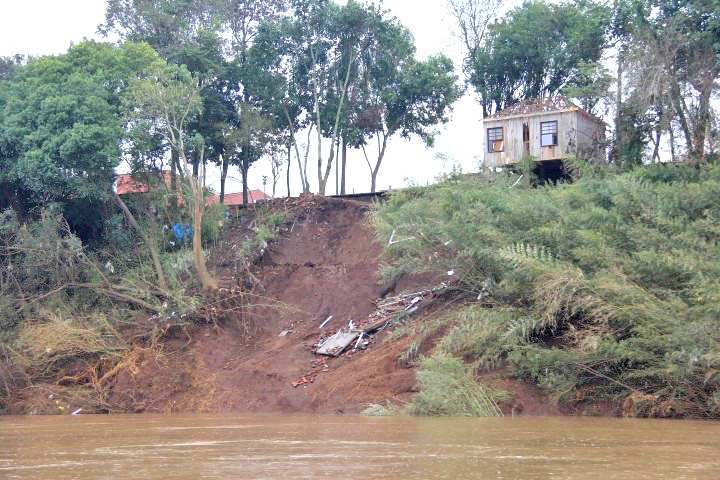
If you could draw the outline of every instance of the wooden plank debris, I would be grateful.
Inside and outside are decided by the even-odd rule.
[[[321,329],[334,317],[331,315],[323,322],[322,323],[319,328]]]
[[[321,345],[316,349],[315,353],[320,355],[339,356],[362,332],[358,330],[353,330],[345,331],[341,329],[329,338]]]

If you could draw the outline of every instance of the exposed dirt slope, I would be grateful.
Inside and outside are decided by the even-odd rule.
[[[272,242],[254,269],[254,275],[261,284],[254,287],[252,305],[214,325],[195,325],[183,332],[175,332],[163,347],[164,356],[146,355],[137,361],[136,368],[124,371],[115,382],[110,400],[133,411],[184,411],[317,412],[321,413],[358,412],[368,403],[401,402],[410,400],[415,381],[414,371],[401,365],[397,357],[405,346],[403,341],[391,344],[381,341],[387,332],[378,334],[367,350],[323,361],[310,350],[320,334],[319,326],[329,315],[333,317],[325,328],[335,329],[366,318],[375,308],[372,301],[389,289],[379,284],[378,259],[381,249],[365,217],[367,206],[357,202],[329,199],[306,198],[288,205],[300,214],[276,242]],[[248,225],[247,221],[232,226],[226,240],[213,257],[213,270],[225,288],[240,287],[244,276],[234,268],[234,254]],[[302,376],[313,381],[295,387]],[[286,336],[278,336],[283,331],[290,331]]]

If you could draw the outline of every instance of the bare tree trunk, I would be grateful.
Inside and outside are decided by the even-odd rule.
[[[301,179],[303,183],[303,193],[310,193],[310,187],[308,179],[307,170],[307,166],[310,150],[310,139],[313,128],[312,124],[308,130],[307,143],[303,160],[301,161],[300,157],[298,157],[298,161]]]
[[[676,156],[675,141],[674,128],[672,124],[672,122],[670,122],[669,129],[669,139],[671,155],[671,160],[672,162],[676,162]]]
[[[244,147],[241,152],[242,159],[241,164],[241,174],[243,186],[243,204],[247,205],[249,203],[248,188],[248,176],[249,164],[247,156],[247,152]]]
[[[222,155],[221,158],[222,167],[221,167],[220,190],[220,203],[224,204],[225,196],[225,187],[228,169],[229,167],[229,163],[227,155]]]
[[[310,49],[313,65],[313,73],[311,77],[311,82],[313,86],[313,97],[316,120],[315,118],[317,133],[317,170],[319,186],[318,187],[318,192],[320,195],[324,195],[324,187],[322,171],[322,134],[321,115],[319,97],[319,87],[317,78],[316,61],[314,50],[311,45]]]
[[[344,107],[345,98],[348,90],[350,76],[355,59],[351,50],[345,77],[335,117],[335,121],[333,126],[330,151],[324,174],[321,178],[320,172],[322,160],[319,161],[319,194],[324,195],[328,178],[331,171],[332,164],[335,154],[335,145],[338,135],[339,124],[341,113]],[[318,130],[320,126],[319,121],[320,117],[318,113]]]
[[[662,131],[660,122],[658,121],[655,132],[654,145],[652,157],[652,163],[659,163],[660,159],[659,158],[659,147],[661,139],[661,135]]]
[[[615,127],[615,133],[613,153],[613,162],[617,163],[619,162],[618,155],[618,148],[621,144],[622,140],[621,135],[621,112],[622,106],[623,76],[624,63],[625,49],[625,45],[621,45],[618,53],[617,68],[617,81],[616,104]]]
[[[202,184],[203,190],[206,186],[206,174],[207,160],[204,156],[201,160],[202,164]]]
[[[346,192],[346,171],[347,149],[347,141],[345,137],[343,137],[342,142],[342,166],[341,181],[340,194],[345,196]]]
[[[177,148],[185,176],[189,179],[193,195],[193,207],[192,211],[193,227],[193,262],[199,278],[202,288],[208,290],[214,290],[218,288],[218,283],[209,273],[206,266],[202,246],[201,228],[204,205],[203,191],[197,175],[192,175],[184,150],[184,143],[181,135],[179,134],[177,140]],[[202,156],[204,152],[204,148],[200,148],[200,155]]]
[[[694,149],[693,155],[698,161],[702,160],[705,154],[705,141],[710,120],[710,100],[712,91],[713,81],[709,81],[710,85],[703,85],[698,89],[700,92],[700,97],[698,106],[697,119],[695,123],[694,133],[693,137]]]
[[[684,102],[681,91],[673,72],[672,74],[671,87],[671,93],[672,99],[671,101],[675,107],[680,123],[680,125],[686,140],[688,153],[692,153],[694,149],[692,136],[688,122],[685,113],[686,109],[682,108]]]
[[[178,205],[177,198],[177,165],[178,161],[176,149],[171,149],[171,206],[174,210]]]
[[[288,199],[291,195],[290,184],[290,178],[291,156],[291,147],[289,143],[288,145],[288,162],[286,175],[287,187],[287,195]]]
[[[379,150],[377,161],[375,166],[372,170],[371,177],[371,193],[376,192],[377,175],[383,159],[386,149],[388,139],[388,135],[383,132],[383,139],[382,144]]]
[[[169,292],[164,274],[162,268],[157,250],[154,245],[134,217],[124,202],[118,194],[113,191],[112,196],[117,205],[119,206],[129,223],[138,233],[149,250],[158,281],[158,288],[165,293]]]
[[[336,179],[335,177],[336,183],[336,190],[335,195],[339,195],[339,163],[340,143],[340,139],[338,136],[337,143],[337,148],[335,158],[335,165]]]
[[[192,155],[192,168],[193,166],[192,172],[193,176],[198,177],[199,177],[199,160],[197,156],[197,152],[193,150]]]
[[[305,160],[305,170],[304,172],[301,160],[301,156],[292,121],[285,105],[281,105],[289,125],[292,144],[294,145],[298,162],[299,173],[302,186],[302,193],[309,193],[309,183],[307,179],[306,169],[307,165],[307,159],[309,152],[309,141],[312,130],[312,124],[310,127],[308,133],[308,145],[306,149]],[[289,181],[289,167],[288,169],[288,183]],[[288,192],[290,191],[288,186]]]

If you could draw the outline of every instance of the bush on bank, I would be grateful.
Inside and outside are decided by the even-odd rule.
[[[436,185],[395,192],[387,203],[378,205],[373,218],[380,238],[415,238],[386,246],[384,274],[391,277],[412,271],[456,269],[461,288],[481,299],[446,314],[443,320],[444,335],[436,352],[466,357],[478,371],[505,366],[516,376],[538,384],[557,403],[571,404],[580,400],[609,401],[619,406],[627,399],[642,395],[653,400],[635,412],[632,402],[625,403],[626,415],[720,417],[720,174],[720,166],[652,165],[621,174],[587,171],[576,183],[532,188],[514,184],[517,177],[507,174],[450,177]],[[407,335],[423,331],[418,324],[402,327]]]

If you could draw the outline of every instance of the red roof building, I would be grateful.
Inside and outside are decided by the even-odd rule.
[[[119,195],[130,193],[143,193],[148,192],[150,188],[149,186],[148,179],[150,175],[140,174],[142,175],[132,174],[121,174],[116,176],[116,190]],[[167,187],[170,187],[171,183],[171,171],[162,171],[164,180]]]
[[[227,206],[236,206],[243,205],[243,192],[236,192],[234,193],[225,193],[224,204]],[[260,190],[255,189],[248,191],[248,202],[251,204],[255,203],[261,200],[268,200],[273,197],[267,195]],[[206,201],[207,205],[219,202],[219,196],[214,196],[206,197]]]
[[[116,180],[116,188],[118,195],[122,195],[130,193],[143,193],[148,192],[150,188],[147,175],[119,174]],[[225,193],[224,205],[229,206],[236,206],[243,205],[243,192]],[[272,197],[257,189],[248,191],[248,202],[252,204],[262,200],[270,200]],[[170,189],[171,181],[171,171],[162,171],[165,185]],[[206,196],[206,205],[214,204],[219,202],[219,195]]]

